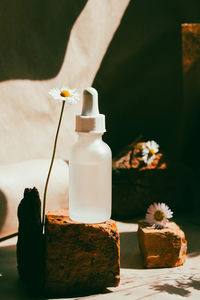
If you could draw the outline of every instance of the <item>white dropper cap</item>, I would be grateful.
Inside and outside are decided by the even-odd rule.
[[[81,114],[76,116],[76,129],[74,129],[78,132],[85,132],[102,133],[106,131],[105,128],[105,115],[99,113],[98,102],[98,94],[95,88],[89,87],[90,88],[86,88],[83,92],[83,101],[82,112]]]

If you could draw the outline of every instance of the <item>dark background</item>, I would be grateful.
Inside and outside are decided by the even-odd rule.
[[[199,170],[198,147],[198,133],[200,128],[199,115],[200,108],[199,96],[200,67],[197,63],[184,80],[182,70],[181,23],[195,23],[200,22],[200,0],[171,0],[167,1],[153,0],[131,0],[120,25],[109,47],[94,81],[93,86],[97,88],[99,93],[100,111],[106,115],[107,129],[104,139],[111,147],[114,155],[124,147],[142,134],[144,140],[153,139],[158,142],[170,159],[182,161],[197,171]],[[21,0],[0,0],[0,81],[11,79],[24,79],[41,80],[53,78],[57,75],[61,67],[64,57],[70,32],[73,25],[87,1],[77,0],[58,0],[31,1]],[[184,88],[185,80],[188,82],[190,93],[184,96]]]
[[[190,71],[190,78],[191,90],[194,90],[192,84],[196,86],[195,92],[186,97],[184,93],[184,85],[187,78],[183,80],[182,64],[181,23],[200,23],[200,1],[161,1],[157,0],[151,1],[137,0],[139,1],[131,1],[128,8],[104,58],[100,69],[94,81],[94,85],[99,91],[101,112],[106,114],[107,132],[104,139],[110,144],[114,155],[124,146],[142,134],[145,140],[152,139],[158,142],[170,159],[182,161],[198,172],[199,167],[198,152],[198,135],[200,126],[199,121],[200,101],[196,101],[200,95],[200,89],[197,84],[200,79],[200,66]]]

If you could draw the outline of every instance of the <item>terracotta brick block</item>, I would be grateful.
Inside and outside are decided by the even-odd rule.
[[[47,294],[56,295],[64,295],[72,293],[77,293],[81,291],[93,291],[109,287],[119,286],[120,277],[120,263],[119,259],[120,251],[119,233],[115,221],[109,219],[107,222],[95,224],[88,224],[78,223],[70,220],[67,210],[58,210],[53,212],[48,212],[46,219],[45,233],[46,239],[45,272],[45,290]]]
[[[142,158],[142,146],[146,143],[142,142],[133,142],[113,158],[112,190],[112,214],[113,218],[122,219],[131,218],[137,216],[144,215],[147,207],[154,202],[165,202],[174,212],[182,210],[186,210],[182,200],[186,201],[189,194],[192,200],[193,191],[192,193],[193,176],[191,170],[182,164],[168,161],[165,154],[160,149],[155,158],[150,164],[145,164]]]
[[[138,237],[141,253],[144,259],[144,267],[148,268],[167,267],[176,267],[182,265],[185,261],[186,258],[187,244],[184,233],[177,224],[173,222],[169,222],[166,228],[158,229],[151,227],[141,219],[138,226]]]
[[[197,63],[200,57],[200,24],[182,24],[182,56],[183,68],[183,72],[185,73],[189,71],[191,67]]]

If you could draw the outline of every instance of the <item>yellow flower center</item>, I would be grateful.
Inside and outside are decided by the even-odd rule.
[[[150,154],[152,155],[156,154],[155,153],[154,149],[149,149]]]
[[[64,90],[62,91],[61,91],[60,95],[63,97],[71,97],[71,96],[68,90]]]
[[[158,210],[154,213],[154,219],[157,221],[162,221],[164,219],[165,215],[162,211]]]

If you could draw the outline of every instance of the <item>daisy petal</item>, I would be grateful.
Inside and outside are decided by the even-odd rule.
[[[145,217],[146,222],[150,224],[151,226],[158,227],[160,228],[165,227],[168,222],[168,218],[171,218],[173,215],[173,213],[166,204],[162,203],[153,203],[155,204],[151,204],[147,210],[146,219]]]
[[[145,145],[142,145],[142,157],[143,161],[147,164],[151,164],[152,162],[155,158],[156,157],[155,154],[156,153],[159,151],[159,146],[156,142],[152,140],[153,141],[147,141]]]
[[[56,88],[50,89],[49,93],[53,98],[57,100],[66,101],[67,104],[75,104],[80,100],[80,96],[76,91],[76,89],[70,89],[66,86],[62,86],[62,88],[60,89]],[[67,93],[63,93],[62,92],[66,92],[67,90]],[[68,95],[66,96],[65,96],[66,94]],[[61,92],[62,94],[61,96]],[[64,94],[64,97],[63,95]]]

